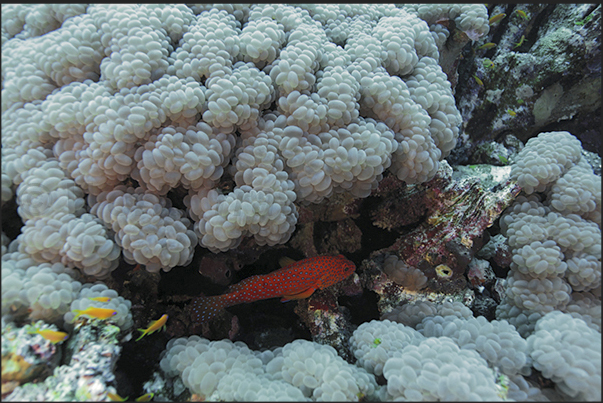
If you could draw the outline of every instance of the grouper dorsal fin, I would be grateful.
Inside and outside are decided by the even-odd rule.
[[[286,256],[284,256],[279,259],[279,264],[281,268],[287,266],[296,262],[295,260]]]

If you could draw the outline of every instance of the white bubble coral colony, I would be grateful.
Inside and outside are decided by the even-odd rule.
[[[511,176],[524,190],[500,218],[501,233],[505,236],[513,255],[509,274],[506,280],[506,291],[501,304],[497,308],[497,319],[507,319],[525,334],[530,333],[536,320],[545,314],[554,310],[576,313],[581,310],[586,315],[583,319],[589,324],[600,319],[601,253],[601,189],[600,180],[581,155],[582,149],[580,141],[567,131],[542,133],[528,141],[511,166]],[[590,309],[594,303],[588,303],[589,309],[577,309],[575,298],[580,301],[590,301],[594,299],[578,297],[578,292],[594,293],[598,298],[599,315],[591,315]]]
[[[409,345],[400,350],[400,356],[389,359],[384,365],[383,374],[387,380],[387,384],[385,400],[433,401],[438,400],[475,401],[502,401],[501,397],[497,394],[494,373],[487,365],[486,361],[475,351],[462,349],[450,338],[443,336],[438,338],[432,337],[426,339],[416,345]]]
[[[601,401],[601,333],[587,326],[583,320],[574,318],[569,314],[556,311],[547,314],[536,323],[534,334],[527,338],[527,342],[533,362],[533,366],[541,372],[543,376],[555,382],[556,389],[577,400],[594,401]]]
[[[241,341],[233,342],[228,339],[213,341],[197,336],[170,340],[161,356],[160,369],[167,378],[178,377],[189,391],[208,401],[263,401],[267,396],[276,401],[387,401],[408,400],[413,401],[458,400],[501,401],[510,396],[532,395],[536,399],[546,393],[557,400],[567,398],[600,401],[601,351],[601,333],[587,326],[586,322],[567,313],[555,312],[544,315],[536,323],[534,334],[526,338],[521,337],[513,326],[504,321],[488,321],[482,316],[473,318],[461,302],[440,304],[430,303],[417,305],[431,306],[438,316],[426,316],[416,330],[401,323],[375,320],[361,324],[349,339],[349,347],[358,361],[351,364],[342,359],[332,347],[300,339],[270,350],[254,351]],[[536,387],[520,374],[530,374],[532,366],[555,383],[554,389]],[[406,309],[406,313],[419,312],[415,309]],[[510,388],[507,396],[505,383]]]
[[[106,277],[116,266],[120,252],[128,262],[144,264],[151,272],[188,263],[197,244],[216,252],[235,248],[245,236],[253,236],[260,245],[286,243],[298,222],[296,203],[317,203],[337,192],[348,192],[357,197],[367,197],[388,169],[408,183],[421,183],[433,178],[441,160],[455,146],[461,123],[449,82],[438,63],[439,49],[449,31],[435,28],[433,19],[450,18],[473,39],[489,32],[487,9],[482,5],[396,6],[392,4],[314,5],[132,5],[8,5],[2,5],[2,202],[18,193],[19,212],[27,227],[19,240],[19,250],[30,252],[37,262],[61,262],[98,278]],[[176,187],[186,189],[187,213],[170,206],[165,196]],[[233,175],[237,186],[227,194],[216,187],[226,171]],[[569,190],[559,194],[559,205],[575,194]],[[55,234],[45,240],[34,234]],[[587,201],[579,211],[593,207]]]
[[[269,401],[358,401],[360,397],[373,395],[378,387],[374,377],[363,369],[348,363],[339,356],[334,348],[305,340],[296,340],[272,351],[259,352],[251,350],[242,342],[232,342],[228,340],[212,341],[196,336],[185,338],[173,339],[168,342],[160,363],[161,369],[169,376],[179,375],[187,388],[211,401],[229,400],[242,401],[262,401],[264,396],[269,396]]]
[[[403,260],[398,259],[398,257],[394,255],[390,255],[385,260],[383,267],[384,271],[390,279],[396,283],[411,291],[417,291],[423,288],[427,285],[427,278],[421,270],[409,267]]]
[[[412,328],[408,326],[388,320],[378,321],[374,320],[362,324],[355,330],[349,341],[351,350],[357,359],[357,365],[378,376],[383,375],[383,366],[389,358],[399,356],[399,352],[405,347],[409,345],[417,345],[424,339],[423,335]]]

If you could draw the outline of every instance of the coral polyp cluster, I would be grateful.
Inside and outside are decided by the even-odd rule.
[[[176,209],[161,198],[178,187],[188,190],[186,213],[194,220],[175,232],[186,235],[193,225],[198,239],[180,242],[190,255],[197,242],[214,252],[234,249],[244,237],[253,236],[258,243],[272,245],[287,242],[297,223],[295,203],[317,203],[342,191],[364,199],[373,191],[388,169],[408,183],[422,183],[434,177],[440,160],[455,146],[461,122],[447,77],[438,63],[439,49],[427,23],[417,16],[418,10],[387,5],[349,8],[254,5],[234,14],[220,8],[192,9],[185,6],[98,5],[72,18],[60,14],[67,21],[42,37],[26,22],[22,32],[7,26],[3,40],[3,193],[7,199],[13,186],[17,186],[47,160],[56,162],[78,189],[89,195],[89,206],[107,227],[119,234],[127,222],[100,210],[104,195],[135,182],[157,209]],[[133,227],[127,227],[135,239],[118,244],[128,261],[139,263],[153,271],[185,264],[190,256],[180,257],[174,234],[155,240],[147,230],[135,235]],[[481,35],[489,31],[484,7],[441,8],[438,12],[463,21],[462,26]],[[223,192],[218,185],[231,174],[235,181],[233,192]],[[87,268],[87,262],[76,267],[103,276],[115,267]],[[135,216],[145,214],[142,205],[135,203],[130,208]],[[343,20],[339,30],[329,22],[338,14]],[[24,91],[30,80],[40,91]],[[164,229],[162,222],[151,224]]]

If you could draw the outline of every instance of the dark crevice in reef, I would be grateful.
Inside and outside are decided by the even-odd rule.
[[[142,388],[143,384],[151,378],[153,372],[157,370],[157,365],[160,355],[165,349],[168,339],[163,332],[157,332],[161,334],[151,341],[142,343],[146,339],[144,338],[137,342],[133,340],[124,344],[119,359],[116,364],[115,373],[116,388],[119,395],[134,397],[140,396],[145,393]],[[162,342],[158,342],[157,337],[161,338]]]
[[[17,211],[16,195],[10,200],[2,204],[0,211],[1,217],[1,229],[11,241],[15,239],[21,233],[21,229],[24,225]]]
[[[200,259],[206,254],[210,252],[200,246],[196,246],[194,256],[192,261],[189,265],[181,267],[176,267],[168,272],[161,272],[161,279],[158,285],[158,293],[166,296],[183,295],[188,295],[192,297],[199,296],[202,292],[207,295],[221,294],[226,288],[226,287],[214,283],[201,276],[198,271]]]
[[[188,190],[184,189],[181,185],[180,187],[174,188],[169,191],[166,197],[172,202],[172,206],[186,212],[186,207],[184,203],[184,197],[188,194]]]
[[[357,326],[375,319],[378,320],[380,316],[378,308],[378,304],[379,296],[374,292],[369,290],[363,289],[363,293],[361,295],[349,296],[343,295],[338,298],[339,304],[349,309],[351,316],[350,321],[353,325]]]
[[[399,236],[399,232],[379,228],[373,225],[373,224],[370,212],[380,203],[381,198],[370,196],[364,200],[360,208],[359,217],[353,221],[362,232],[361,249],[353,255],[358,258],[360,262],[363,259],[368,258],[371,252],[391,246]]]
[[[255,263],[243,266],[239,271],[235,273],[232,283],[234,284],[253,275],[266,274],[273,272],[281,267],[279,260],[284,257],[297,261],[306,258],[300,252],[292,248],[271,248],[262,253],[256,261]]]
[[[536,27],[536,29],[530,31],[525,40],[529,40],[530,48],[535,41],[541,36],[540,30],[549,26],[546,23],[549,19],[551,15],[555,10],[557,6],[556,4],[550,4],[541,12],[537,15],[534,21],[531,25],[532,27]]]
[[[336,228],[336,222],[332,222],[316,221],[314,223],[312,237],[313,243],[315,247],[322,244],[326,237],[333,232]]]
[[[237,317],[239,330],[234,340],[242,341],[246,343],[251,349],[258,350],[269,347],[283,346],[287,343],[297,339],[312,340],[310,332],[305,326],[301,324],[299,318],[294,312],[297,302],[295,301],[281,302],[279,298],[272,298],[270,299],[257,301],[250,303],[242,304],[227,308],[228,312]]]
[[[545,126],[541,129],[541,132],[558,131],[567,131],[571,133],[580,133],[580,139],[583,149],[595,153],[597,153],[600,157],[602,154],[603,141],[600,132],[593,129],[592,127],[601,127],[601,109],[599,108],[589,112],[579,111],[572,119],[559,121]]]

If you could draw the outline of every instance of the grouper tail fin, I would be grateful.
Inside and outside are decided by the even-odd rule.
[[[235,292],[214,296],[205,296],[194,299],[190,308],[193,323],[203,323],[209,321],[218,314],[225,308],[245,302],[240,300],[239,293]]]

